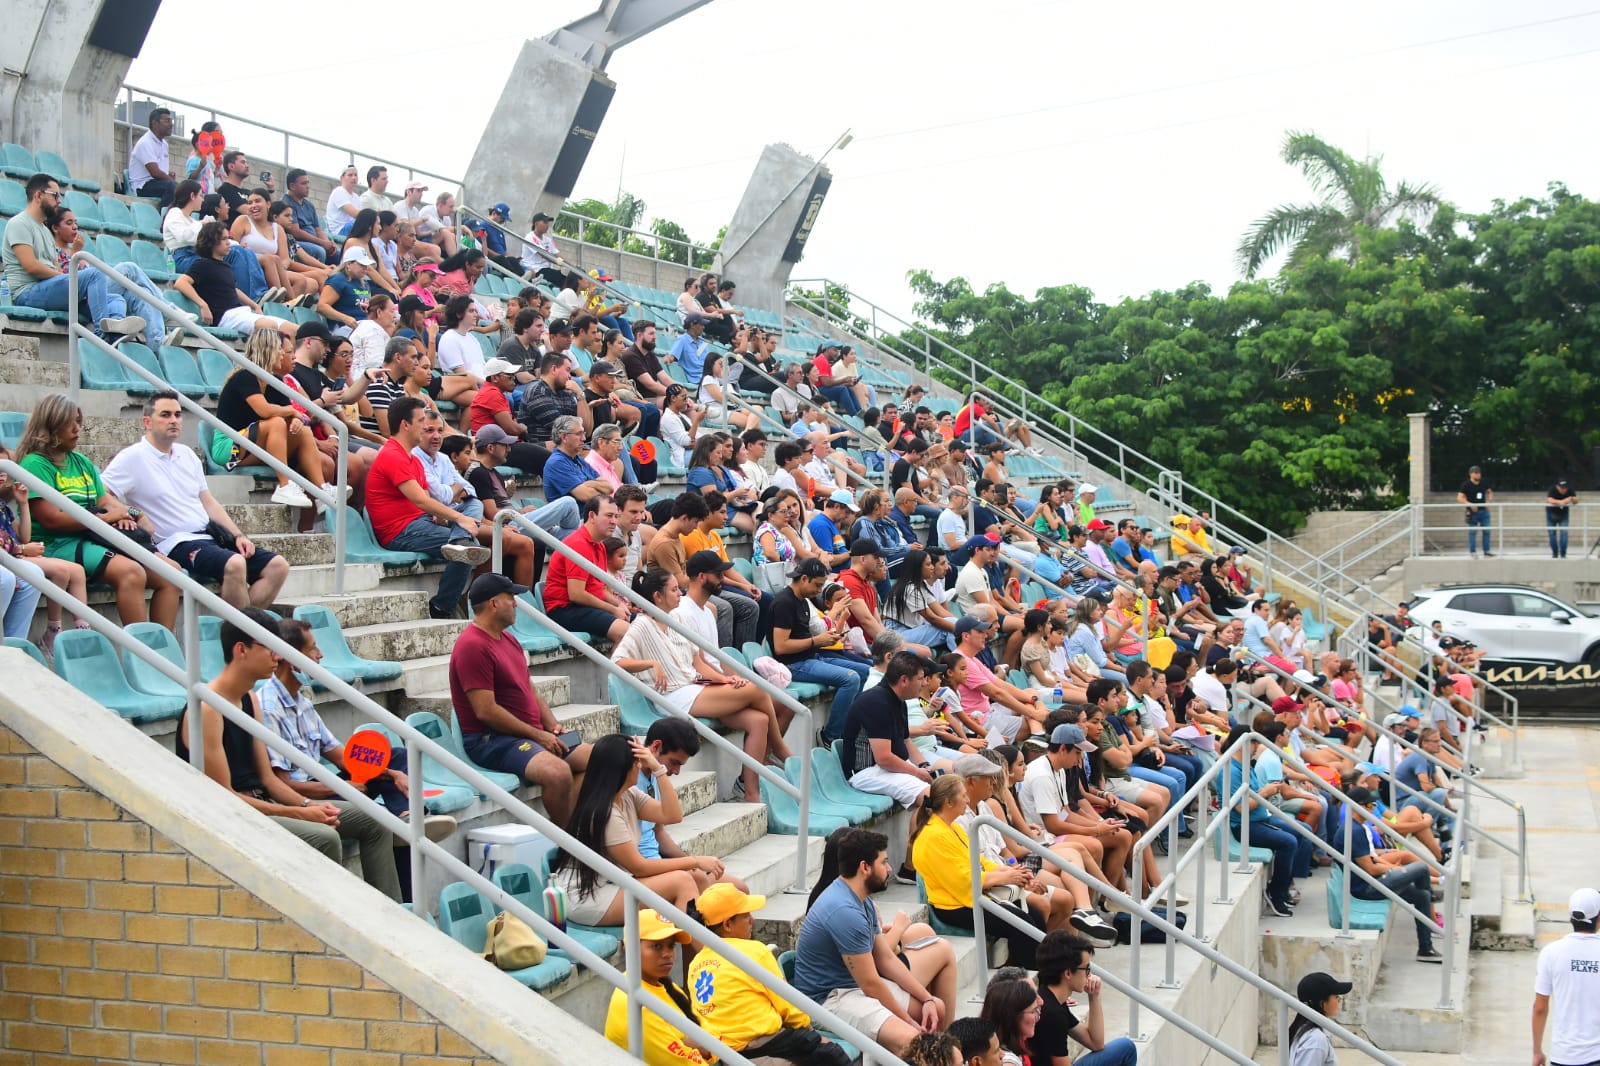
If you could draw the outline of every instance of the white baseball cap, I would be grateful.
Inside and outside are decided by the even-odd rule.
[[[1593,888],[1580,888],[1573,893],[1570,900],[1569,908],[1573,920],[1588,922],[1594,922],[1600,915],[1600,891]]]

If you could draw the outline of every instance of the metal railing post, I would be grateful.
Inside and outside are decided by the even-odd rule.
[[[1352,888],[1353,879],[1348,873],[1352,858],[1352,838],[1356,828],[1355,821],[1348,804],[1341,804],[1341,817],[1343,821],[1343,868],[1346,872],[1342,879],[1341,926],[1339,937],[1347,939],[1354,938],[1351,930]]]
[[[75,405],[79,403],[81,380],[80,359],[77,340],[85,331],[79,320],[79,292],[78,263],[75,257],[67,266],[69,296],[67,313],[68,325],[68,370],[69,376],[68,395]]]
[[[422,767],[422,755],[414,740],[407,738],[406,743],[408,790],[408,802],[411,826],[410,853],[410,872],[413,897],[418,897],[423,892],[425,851],[419,843],[425,834],[426,811]]]
[[[640,940],[638,900],[630,894],[624,898],[624,933],[626,988],[628,1007],[629,1053],[637,1059],[643,1059],[643,1007],[639,996],[642,980],[642,945]]]
[[[200,652],[198,634],[198,605],[192,596],[184,596],[182,602],[182,637],[186,674],[186,743],[189,749],[189,762],[196,769],[204,773],[204,751],[203,728],[200,712],[199,688],[200,684]]]

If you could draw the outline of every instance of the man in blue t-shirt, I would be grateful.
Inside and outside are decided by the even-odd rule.
[[[871,895],[886,888],[891,875],[887,836],[867,829],[848,829],[838,836],[838,877],[811,900],[796,946],[794,986],[899,1056],[918,1032],[942,1030],[952,1019],[956,982],[954,949],[923,923],[908,925],[897,944],[884,934]]]
[[[1140,535],[1136,521],[1125,518],[1118,523],[1116,536],[1107,546],[1107,552],[1118,566],[1124,568],[1131,574],[1137,573],[1140,560],[1134,546]]]
[[[679,363],[688,379],[691,389],[698,389],[703,370],[708,343],[702,339],[708,319],[703,315],[692,313],[684,318],[684,331],[675,341],[670,355]]]
[[[1424,802],[1420,797],[1405,790],[1410,789],[1425,795],[1441,808],[1445,807],[1448,794],[1441,770],[1428,756],[1439,758],[1442,746],[1439,730],[1425,726],[1419,731],[1417,744],[1421,751],[1412,751],[1395,766],[1393,777],[1397,784],[1406,788],[1395,788],[1396,807],[1400,809],[1415,807],[1433,816],[1437,828],[1441,833],[1449,834],[1452,824],[1450,816]]]
[[[820,509],[807,524],[808,530],[825,563],[835,572],[842,571],[849,561],[849,542],[843,530],[850,522],[853,515],[858,511],[852,494],[846,489],[835,489],[824,499]]]

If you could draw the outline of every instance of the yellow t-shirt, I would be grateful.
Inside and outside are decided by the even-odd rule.
[[[649,1066],[703,1066],[718,1060],[705,1056],[690,1046],[684,1034],[647,1006],[641,1014],[643,1022],[643,1061]],[[625,1050],[629,1045],[627,993],[618,988],[613,993],[608,1009],[604,1033],[607,1039]],[[645,982],[641,987],[652,993],[670,1007],[675,1006],[660,986]]]
[[[970,841],[964,830],[947,822],[935,815],[930,818],[913,845],[913,865],[924,881],[930,906],[948,910],[971,908]],[[994,861],[980,854],[980,864],[985,872],[997,868]]]
[[[811,1025],[809,1016],[780,997],[706,947],[691,962],[687,982],[700,1023],[735,1050],[742,1050],[754,1041],[772,1036],[783,1028],[801,1028]],[[769,948],[756,941],[724,938],[726,942],[776,977],[782,978],[781,969]]]
[[[720,558],[727,561],[728,557],[719,531],[713,530],[708,533],[696,529],[679,537],[687,556],[701,550],[714,550]]]

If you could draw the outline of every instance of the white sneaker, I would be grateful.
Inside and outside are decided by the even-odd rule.
[[[443,557],[447,562],[463,562],[475,568],[489,561],[492,555],[491,549],[478,545],[472,545],[461,543],[451,543],[443,546],[440,550]]]
[[[166,336],[163,342],[164,346],[178,346],[185,336],[186,331],[180,326],[172,329]]]
[[[325,483],[321,485],[322,490],[331,497],[338,497],[338,492],[337,487],[331,483]],[[349,484],[345,484],[343,496],[345,501],[349,499],[353,490]]]
[[[1087,936],[1107,944],[1114,944],[1118,938],[1115,927],[1092,909],[1078,909],[1073,912],[1070,919],[1072,925]]]
[[[447,815],[426,814],[423,819],[424,835],[427,839],[436,843],[445,840],[456,831],[458,823],[454,817]],[[408,839],[398,836],[394,838],[396,847],[407,846]],[[408,810],[401,818],[409,823],[412,814]]]
[[[142,334],[147,326],[145,320],[139,316],[125,316],[118,318],[109,317],[101,319],[99,323],[100,330],[104,334],[129,335]]]
[[[314,506],[313,502],[299,486],[292,482],[286,482],[275,490],[271,498],[271,503],[297,508],[310,508]]]

